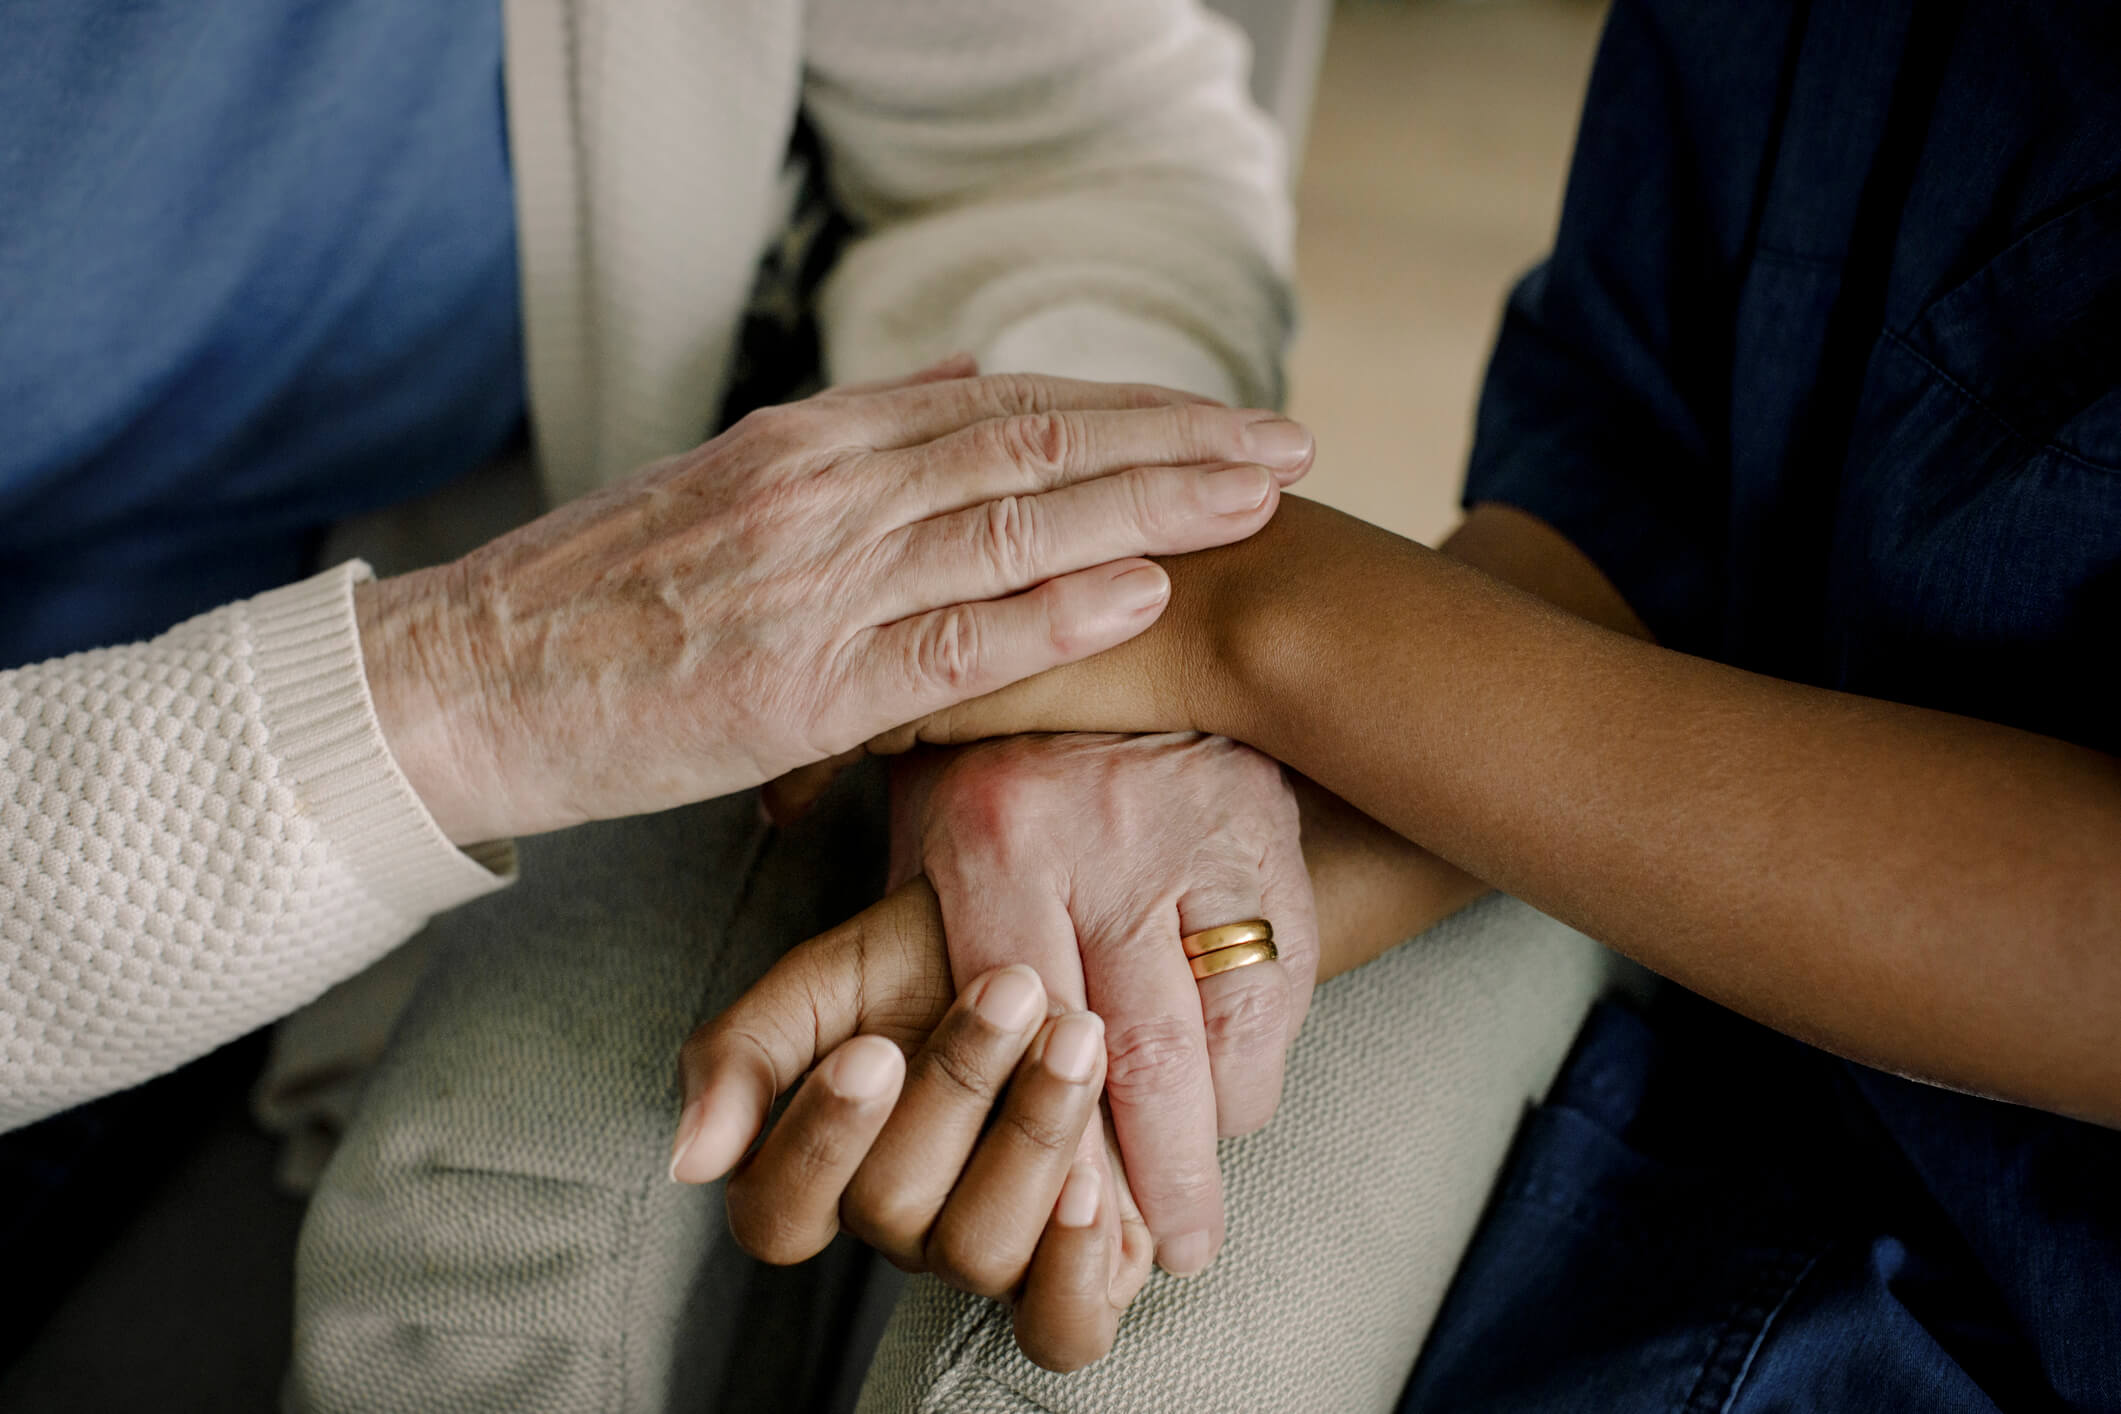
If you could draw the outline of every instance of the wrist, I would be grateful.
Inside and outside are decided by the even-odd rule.
[[[437,824],[454,844],[464,845],[509,837],[513,832],[493,811],[496,793],[471,790],[473,758],[490,759],[492,754],[467,748],[477,733],[476,713],[468,710],[477,690],[462,681],[466,616],[448,566],[368,582],[354,588],[354,605],[363,666],[378,723],[390,753]]]
[[[1166,562],[1174,580],[1171,604],[1166,613],[1172,647],[1166,658],[1178,665],[1177,688],[1185,720],[1197,730],[1242,741],[1272,755],[1277,704],[1291,688],[1291,673],[1301,674],[1300,651],[1307,637],[1303,630],[1305,543],[1315,535],[1318,516],[1329,513],[1313,502],[1285,495],[1273,521],[1248,540]]]

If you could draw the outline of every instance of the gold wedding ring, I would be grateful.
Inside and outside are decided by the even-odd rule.
[[[1272,942],[1273,930],[1271,923],[1264,919],[1254,919],[1211,928],[1182,936],[1181,943],[1187,957],[1194,957],[1249,942]]]
[[[1208,929],[1183,936],[1181,941],[1194,977],[1199,980],[1254,963],[1275,960],[1278,956],[1271,923],[1264,919],[1255,919]]]
[[[1196,980],[1203,980],[1211,976],[1255,963],[1275,960],[1279,956],[1272,939],[1262,939],[1232,945],[1192,959],[1189,965]]]

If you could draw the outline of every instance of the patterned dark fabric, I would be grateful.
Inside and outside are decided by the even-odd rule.
[[[1555,252],[1514,293],[1484,392],[1466,500],[1508,502],[1549,520],[1594,558],[1666,644],[1796,680],[1987,718],[2111,751],[2121,748],[2113,669],[2121,594],[2121,37],[2121,11],[2107,4],[1857,3],[1715,5],[1619,0],[1598,58]],[[1532,1118],[1410,1389],[1406,1410],[2121,1409],[2121,1135],[1832,1061],[1686,998],[1647,1020],[1602,1012],[1550,1104]]]

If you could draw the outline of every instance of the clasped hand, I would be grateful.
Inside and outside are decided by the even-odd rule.
[[[1014,1302],[1019,1343],[1040,1364],[1067,1370],[1103,1355],[1154,1257],[1180,1275],[1205,1268],[1223,1241],[1223,1213],[1214,1141],[1264,1125],[1279,1099],[1284,1054],[1306,1011],[1317,961],[1316,923],[1292,794],[1277,764],[1227,739],[1189,735],[1020,737],[915,757],[900,766],[894,788],[894,874],[912,877],[856,919],[793,950],[728,1011],[696,1032],[684,1051],[685,1104],[671,1173],[697,1183],[728,1173],[731,1227],[747,1250],[776,1263],[807,1259],[844,1226],[909,1270],[932,1270],[956,1287]],[[1195,982],[1180,946],[1181,934],[1255,916],[1273,920],[1282,957]],[[747,1155],[776,1096],[810,1074],[765,1142]]]

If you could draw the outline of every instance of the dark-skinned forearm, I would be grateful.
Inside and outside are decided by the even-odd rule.
[[[1309,780],[1298,777],[1305,853],[1313,876],[1321,930],[1320,978],[1334,976],[1370,961],[1479,897],[1488,887],[1464,871],[1383,826]],[[1442,545],[1443,552],[1592,622],[1647,639],[1648,631],[1597,567],[1543,522],[1503,505],[1479,505]]]
[[[2121,770],[2111,757],[1993,724],[1780,682],[1662,649],[1562,612],[1463,564],[1294,497],[1259,538],[1201,561],[1190,587],[1213,596],[1212,656],[1229,670],[1196,694],[1196,721],[1272,753],[1406,837],[1692,987],[1781,1029],[1874,1064],[2111,1123],[2121,1122]]]

